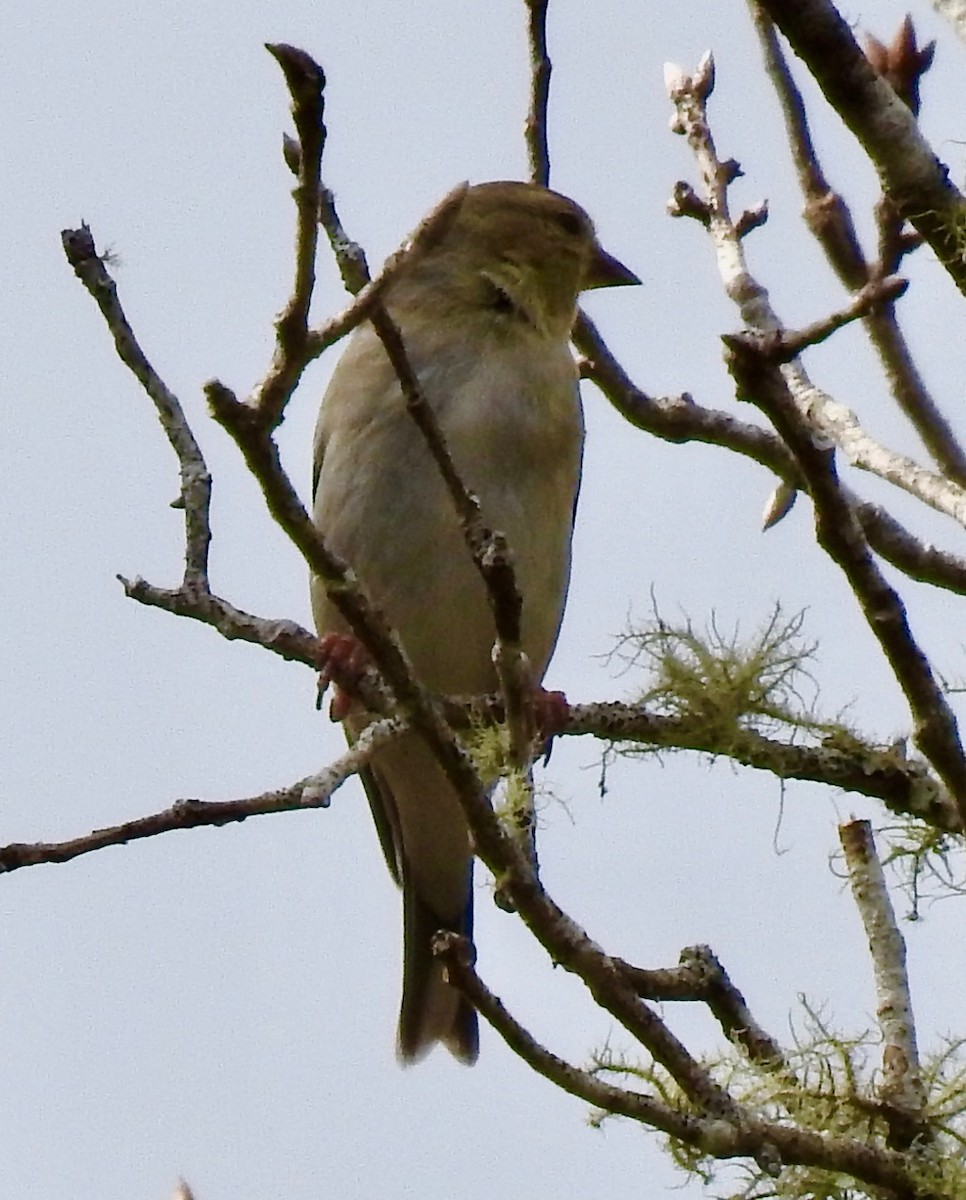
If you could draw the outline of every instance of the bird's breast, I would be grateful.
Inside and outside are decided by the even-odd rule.
[[[420,433],[408,412],[381,348],[364,340],[363,349],[379,353],[379,387],[347,404],[338,394],[342,361],[330,387],[341,409],[322,430],[325,451],[314,515],[330,545],[352,565],[364,587],[397,629],[421,679],[432,689],[450,694],[487,692],[496,686],[491,657],[495,633],[484,586],[472,562],[450,498]],[[513,555],[517,581],[523,600],[523,645],[538,676],[542,676],[556,638],[568,583],[573,508],[579,483],[583,430],[574,366],[567,344],[540,347],[498,346],[474,354],[465,344],[442,345],[409,340],[407,347],[461,479],[479,499],[485,524],[506,534]]]

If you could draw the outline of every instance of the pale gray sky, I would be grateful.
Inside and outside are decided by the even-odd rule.
[[[175,463],[145,397],[117,360],[101,318],[63,260],[58,231],[86,218],[101,249],[113,247],[122,299],[152,362],[187,407],[215,477],[213,586],[255,612],[309,622],[304,568],[268,520],[232,444],[206,416],[199,385],[213,375],[245,393],[265,368],[289,279],[292,209],[279,141],[289,122],[282,76],[261,43],[287,40],[315,54],[329,75],[325,170],[348,228],[377,263],[455,181],[524,176],[522,127],[527,81],[522,2],[223,3],[65,4],[20,7],[0,49],[6,243],[0,373],[5,422],[2,522],[3,670],[0,842],[60,839],[165,807],[176,797],[244,797],[306,775],[338,752],[342,735],[314,712],[310,672],[124,599],[115,573],[178,580],[182,541]],[[6,1194],[21,1200],[164,1200],[182,1173],[202,1200],[539,1197],[662,1194],[678,1181],[651,1136],[624,1122],[591,1132],[584,1106],[536,1078],[485,1028],[479,1066],[468,1072],[441,1053],[405,1073],[393,1061],[402,917],[355,783],[328,810],[161,838],[0,879],[0,1150]],[[588,307],[636,379],[650,392],[690,390],[701,403],[737,411],[718,336],[737,327],[702,230],[663,212],[674,181],[695,174],[684,141],[669,134],[661,66],[667,58],[691,69],[710,45],[719,65],[712,115],[721,153],[742,161],[741,203],[769,198],[773,219],[747,243],[752,265],[790,325],[818,318],[842,297],[799,224],[800,205],[745,7],[739,0],[645,4],[556,0],[551,27],[553,184],[590,210],[608,247],[644,278],[644,288],[592,296]],[[783,1038],[802,991],[846,1031],[867,1027],[875,1004],[858,916],[830,865],[837,818],[881,814],[858,798],[744,772],[675,757],[615,769],[600,800],[594,743],[572,740],[555,747],[541,837],[543,875],[556,898],[608,949],[644,966],[671,965],[685,944],[709,942],[770,1031]],[[771,481],[762,469],[709,448],[668,446],[631,430],[588,388],[588,442],[570,607],[549,682],[577,700],[625,695],[634,684],[601,659],[630,615],[647,616],[652,585],[662,609],[753,631],[779,599],[789,614],[805,608],[824,708],[885,739],[909,727],[903,703],[843,585],[814,547],[807,502],[765,537],[757,529]],[[551,1049],[582,1063],[596,1047],[629,1045],[479,887],[478,962],[486,980]],[[923,1047],[960,1022],[964,940],[951,934],[959,906],[945,902],[906,930]],[[943,317],[960,298],[925,251],[910,265],[909,330],[946,412],[958,414],[966,346]],[[854,333],[811,356],[816,381],[860,413],[877,436],[917,453]],[[926,12],[921,33],[945,39],[925,89],[924,127],[958,179],[963,173],[959,108],[941,103],[961,81],[961,49]],[[961,643],[944,595],[906,589],[912,621],[950,678],[962,678]],[[291,408],[280,440],[296,479],[308,484],[311,424],[334,354],[317,366]],[[873,179],[833,120],[817,122],[831,176],[867,203]],[[710,1018],[687,1010],[667,1015],[693,1046],[715,1045]],[[906,6],[883,0],[849,17],[889,35]],[[317,302],[320,316],[343,303],[336,273],[325,263]],[[946,526],[916,517],[917,527],[952,546]]]

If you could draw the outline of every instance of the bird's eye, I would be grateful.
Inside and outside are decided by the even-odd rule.
[[[482,275],[482,280],[485,287],[485,304],[494,311],[503,314],[513,314],[518,311],[511,294],[494,278],[484,271]]]
[[[574,212],[567,210],[563,210],[554,214],[554,218],[559,227],[567,234],[574,237],[581,236],[584,232],[584,224],[580,217]]]

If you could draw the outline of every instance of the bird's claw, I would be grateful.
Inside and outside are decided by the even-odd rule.
[[[371,657],[358,638],[351,634],[329,632],[317,638],[317,663],[319,670],[316,707],[321,708],[322,698],[331,683],[333,687],[333,694],[329,712],[330,719],[337,722],[345,719],[353,706],[353,693],[366,670],[371,664]]]
[[[536,737],[543,747],[543,758],[544,766],[550,760],[554,737],[565,728],[570,716],[570,708],[565,694],[560,691],[551,691],[540,687],[534,689],[532,700],[534,727],[536,731]]]

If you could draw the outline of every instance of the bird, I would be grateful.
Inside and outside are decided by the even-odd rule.
[[[573,522],[581,475],[584,429],[576,364],[569,344],[579,292],[641,282],[634,273],[601,247],[589,215],[572,199],[535,183],[496,181],[469,186],[440,236],[393,277],[382,298],[398,328],[420,385],[464,485],[478,498],[486,525],[507,535],[522,601],[521,640],[537,685],[542,680],[558,636],[569,581]],[[371,323],[354,330],[323,397],[314,437],[312,518],[328,547],[349,564],[363,589],[395,629],[422,685],[440,695],[480,695],[498,690],[492,655],[495,633],[485,589],[464,542],[456,511],[422,435],[408,412],[396,374]],[[433,755],[415,732],[406,732],[376,752],[361,775],[386,863],[403,894],[403,989],[395,1052],[403,1066],[419,1060],[439,1042],[464,1064],[475,1063],[479,1052],[478,1014],[447,981],[431,946],[436,931],[449,930],[473,938],[473,847],[463,809]],[[321,640],[351,633],[316,576],[311,582],[312,613]],[[339,710],[350,742],[373,718],[358,701]]]

